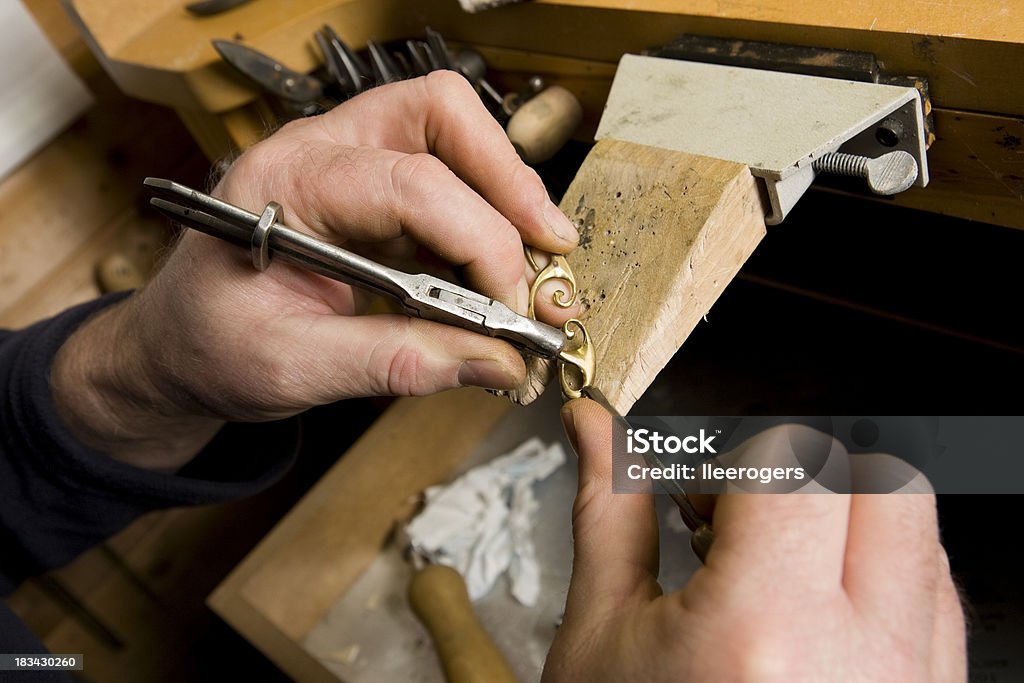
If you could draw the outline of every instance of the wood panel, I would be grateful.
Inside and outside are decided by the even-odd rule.
[[[324,22],[336,25],[344,38],[359,47],[368,39],[387,40],[421,33],[424,25],[432,25],[453,40],[612,63],[623,53],[667,43],[680,32],[860,50],[876,53],[893,73],[920,74],[930,77],[934,99],[942,107],[1024,116],[1024,93],[1007,81],[1024,57],[1024,20],[1012,7],[998,0],[951,0],[945,3],[868,1],[838,10],[831,5],[812,1],[758,0],[743,3],[712,0],[682,3],[658,0],[623,3],[606,0],[538,0],[469,16],[448,0],[268,0],[208,19],[197,19],[182,11],[178,0],[137,3],[132,0],[67,0],[91,35],[108,69],[126,92],[151,101],[218,112],[238,107],[256,94],[219,62],[209,40],[240,35],[252,45],[303,71],[313,69],[318,59],[311,33]]]
[[[391,532],[394,522],[408,515],[415,496],[426,487],[446,480],[511,407],[508,402],[475,389],[462,389],[427,397],[398,399],[286,517],[214,592],[209,603],[217,612],[287,672],[304,680],[323,680],[323,668],[297,645],[314,625],[375,558]]]
[[[604,138],[595,145],[562,200],[561,208],[580,228],[580,246],[567,256],[578,283],[582,319],[595,344],[597,363],[596,385],[621,414],[626,414],[712,306],[765,235],[765,208],[757,183],[745,165]]]

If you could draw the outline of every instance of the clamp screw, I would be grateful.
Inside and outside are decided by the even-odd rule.
[[[827,153],[812,162],[815,171],[864,178],[872,192],[881,195],[893,195],[908,189],[918,178],[918,166],[913,156],[906,151],[892,151],[874,159],[867,157],[842,153]]]

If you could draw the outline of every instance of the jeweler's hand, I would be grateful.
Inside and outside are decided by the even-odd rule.
[[[148,287],[87,323],[65,344],[53,368],[52,382],[58,410],[83,442],[121,459],[148,467],[172,469],[189,460],[226,420],[266,420],[286,417],[315,405],[355,396],[425,394],[463,385],[510,389],[524,379],[523,361],[511,345],[482,335],[402,315],[359,315],[365,298],[350,287],[278,262],[262,273],[253,270],[247,251],[189,230]],[[577,230],[550,200],[538,175],[520,161],[509,141],[467,82],[454,72],[437,72],[421,78],[377,88],[317,117],[295,121],[239,157],[213,194],[258,214],[270,200],[284,206],[283,221],[291,227],[352,248],[411,236],[421,248],[460,270],[469,286],[526,314],[530,270],[523,255],[523,243],[551,252],[566,252],[576,245]],[[539,305],[538,317],[560,325],[570,312],[549,305],[550,291]]]
[[[658,529],[651,495],[611,493],[611,418],[593,401],[576,400],[563,413],[570,435],[578,440],[580,480],[574,511],[575,558],[565,617],[547,660],[544,683],[586,681],[761,682],[846,681],[966,681],[964,620],[944,550],[939,542],[933,494],[728,494],[716,498],[713,515],[715,539],[704,565],[681,591],[664,596],[658,584]],[[785,449],[794,431],[808,427],[777,427],[747,442],[747,449]],[[688,548],[670,548],[667,552],[689,552]]]

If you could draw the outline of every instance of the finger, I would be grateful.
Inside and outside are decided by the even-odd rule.
[[[707,566],[733,582],[738,595],[751,599],[759,599],[770,594],[804,595],[810,592],[840,591],[849,511],[849,496],[830,493],[782,493],[762,494],[732,493],[719,496],[714,505],[713,525],[715,540],[707,559]],[[783,425],[765,431],[750,439],[728,456],[738,456],[728,464],[740,466],[784,466],[796,462],[794,453],[825,452],[830,463],[845,460],[846,449],[830,436],[805,426]]]
[[[284,219],[290,226],[324,235],[333,241],[346,240],[383,241],[406,234],[451,264],[462,267],[472,287],[511,306],[516,312],[525,313],[529,288],[525,276],[525,258],[519,234],[509,221],[451,172],[440,160],[427,154],[406,154],[373,148],[323,145],[295,157],[286,166],[267,169],[262,174],[263,194],[275,196],[289,210]],[[250,165],[260,162],[258,157],[232,172],[255,174]]]
[[[889,623],[899,623],[899,628],[931,631],[939,573],[936,553],[939,546],[935,496],[931,493],[890,493],[886,494],[855,494],[852,498],[843,583],[851,600],[863,614],[876,615]],[[857,472],[870,465],[872,460],[883,462],[894,457],[883,454],[860,454],[854,461],[854,484],[860,476]]]
[[[334,140],[347,144],[364,144],[409,153],[435,154],[519,229],[525,242],[556,253],[564,253],[576,245],[579,237],[575,227],[550,200],[540,177],[521,161],[501,126],[486,109],[467,80],[453,71],[437,71],[424,77],[378,88],[350,100],[321,117],[324,130]]]
[[[573,525],[575,549],[572,578],[567,609],[583,611],[614,610],[630,599],[649,599],[661,593],[657,583],[658,559],[658,529],[652,496],[648,494],[617,494],[612,492],[612,417],[595,402],[580,398],[565,405],[562,410],[563,420],[579,455],[579,484],[573,512]]]
[[[944,549],[940,545],[937,549],[937,561],[940,577],[937,585],[935,622],[931,644],[932,670],[932,680],[942,683],[952,683],[967,680],[966,633],[964,615],[960,597],[951,575],[948,558]]]
[[[322,404],[356,396],[377,395],[423,395],[461,386],[476,386],[504,389],[521,383],[525,370],[521,357],[511,346],[501,341],[442,324],[406,316],[385,314],[354,317],[324,315],[308,316],[306,325],[298,325],[292,317],[280,322],[282,344],[292,346],[288,354],[272,354],[287,364],[273,366],[279,394],[299,396],[312,404]]]

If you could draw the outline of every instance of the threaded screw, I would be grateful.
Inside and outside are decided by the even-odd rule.
[[[814,160],[813,167],[815,171],[862,178],[866,179],[871,192],[881,195],[893,195],[908,189],[918,178],[918,166],[913,156],[906,151],[893,151],[876,158],[840,153],[828,153]]]

